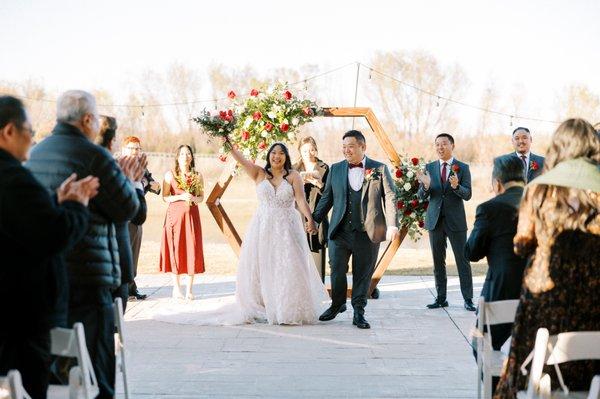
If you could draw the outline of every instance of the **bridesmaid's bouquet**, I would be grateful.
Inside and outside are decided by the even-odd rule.
[[[177,176],[175,177],[178,187],[182,190],[192,195],[197,196],[202,195],[203,191],[203,186],[202,181],[197,173],[188,173],[183,176]],[[194,203],[190,201],[186,201],[189,206],[190,206]]]
[[[424,226],[424,217],[429,204],[428,200],[419,199],[417,193],[419,186],[419,182],[417,178],[417,172],[424,170],[425,164],[424,159],[415,157],[411,158],[404,156],[400,166],[395,169],[393,177],[396,187],[396,197],[399,222],[399,226],[408,228],[408,235],[413,241],[417,241],[422,234],[422,230]]]

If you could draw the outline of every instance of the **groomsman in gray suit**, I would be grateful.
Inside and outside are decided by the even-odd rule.
[[[471,268],[469,261],[465,258],[464,251],[467,229],[464,202],[471,198],[471,177],[468,165],[455,159],[452,154],[454,149],[454,139],[450,134],[442,133],[435,138],[435,146],[439,159],[427,164],[425,173],[419,173],[417,177],[420,182],[418,193],[419,198],[429,200],[429,204],[425,218],[425,227],[429,232],[429,239],[433,257],[435,281],[437,293],[437,299],[431,304],[426,306],[431,309],[449,306],[446,295],[447,291],[446,259],[447,239],[450,241],[457,265],[465,310],[475,311],[475,307],[472,301],[473,291]]]
[[[362,132],[351,130],[343,135],[343,152],[346,160],[331,165],[324,192],[313,214],[315,222],[320,223],[333,207],[328,236],[329,260],[331,271],[331,287],[332,305],[320,317],[321,322],[331,320],[346,309],[348,260],[352,255],[352,278],[353,284],[351,304],[354,310],[353,324],[362,329],[369,329],[370,325],[364,317],[364,309],[367,304],[367,295],[378,254],[380,243],[386,240],[394,239],[399,235],[396,223],[395,188],[392,178],[386,165],[365,156],[366,140]]]
[[[522,161],[524,170],[525,184],[542,174],[545,158],[541,156],[531,153],[532,137],[529,129],[525,127],[517,127],[512,134],[512,142],[515,152],[508,154],[517,157]]]

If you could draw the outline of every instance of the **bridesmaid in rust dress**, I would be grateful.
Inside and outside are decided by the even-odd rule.
[[[195,170],[194,158],[191,147],[187,145],[180,145],[177,150],[174,170],[170,171],[165,174],[163,185],[163,200],[169,203],[164,223],[160,259],[160,270],[173,275],[173,298],[184,299],[181,289],[180,276],[184,274],[188,274],[188,282],[185,299],[191,300],[195,298],[192,293],[194,274],[205,272],[204,263],[201,225],[198,205],[203,199],[203,176]],[[193,189],[189,187],[192,181],[198,182]]]

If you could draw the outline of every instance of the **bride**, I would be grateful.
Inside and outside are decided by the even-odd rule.
[[[310,232],[315,232],[316,228],[308,205],[305,199],[302,177],[292,169],[288,148],[282,143],[275,143],[268,149],[266,166],[262,168],[251,162],[234,146],[231,153],[256,184],[259,206],[251,220],[242,245],[237,274],[235,303],[208,312],[198,302],[170,313],[154,315],[155,319],[188,324],[239,324],[265,321],[270,324],[300,325],[316,322],[324,303],[329,297],[315,267],[298,211],[307,219],[306,229]]]

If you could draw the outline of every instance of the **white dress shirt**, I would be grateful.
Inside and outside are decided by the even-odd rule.
[[[443,169],[443,164],[445,163],[447,164],[446,169],[446,175],[445,177],[447,182],[449,178],[451,170],[451,166],[453,163],[454,159],[452,156],[451,158],[445,161],[441,160],[442,159],[439,160],[440,176],[440,177],[444,176],[442,175]]]
[[[517,152],[516,153],[517,157],[522,161],[522,155],[525,155],[526,159],[525,160],[525,164],[524,168],[528,168],[529,166],[531,152],[527,152],[526,154],[521,154]]]

